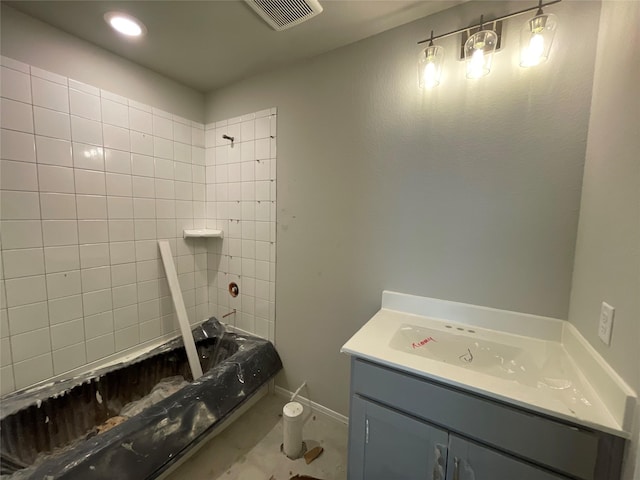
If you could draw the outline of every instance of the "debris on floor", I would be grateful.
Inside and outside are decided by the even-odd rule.
[[[324,449],[318,446],[313,448],[304,454],[304,458],[307,465],[314,461],[317,457],[321,455]]]
[[[315,477],[313,477],[305,475],[300,475],[298,474],[290,478],[290,480],[322,480]],[[277,480],[275,476],[273,475],[268,479],[271,480]],[[292,474],[292,472],[289,473]]]

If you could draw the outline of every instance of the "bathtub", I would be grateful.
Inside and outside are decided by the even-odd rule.
[[[70,479],[97,480],[101,479],[138,480],[156,478],[182,459],[205,439],[209,438],[258,393],[283,366],[271,342],[253,336],[226,332],[214,317],[193,330],[204,376],[193,382],[181,338],[170,341],[132,360],[102,368],[80,376],[17,392],[3,397],[0,406],[0,454],[2,479]],[[147,396],[162,379],[177,376],[190,380],[181,389],[124,421],[117,424],[122,407]],[[100,433],[111,422],[117,425]]]

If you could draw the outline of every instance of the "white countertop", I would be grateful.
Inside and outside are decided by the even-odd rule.
[[[636,395],[567,321],[390,292],[384,292],[381,310],[372,318],[342,347],[341,351],[362,358],[530,410],[626,438],[630,435]]]

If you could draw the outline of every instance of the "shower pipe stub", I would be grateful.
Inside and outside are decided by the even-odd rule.
[[[236,309],[233,309],[233,310],[223,315],[222,318],[225,318],[236,313]]]

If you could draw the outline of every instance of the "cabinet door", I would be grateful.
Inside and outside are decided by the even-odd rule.
[[[366,400],[353,394],[351,408],[350,425],[348,479],[353,480],[444,480],[447,452],[448,433],[418,420]]]
[[[460,438],[454,435],[450,435],[449,452],[447,466],[447,480],[567,480],[565,477],[550,473],[545,470],[500,453],[492,449]]]

